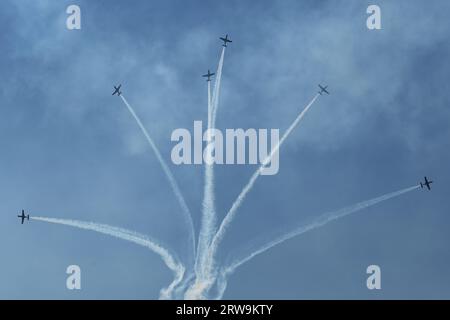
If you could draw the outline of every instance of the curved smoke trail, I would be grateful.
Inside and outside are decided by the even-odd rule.
[[[159,150],[142,123],[140,119],[136,114],[134,110],[131,106],[127,101],[123,95],[120,95],[121,98],[131,114],[134,118],[144,135],[146,139],[156,156],[164,172],[179,203],[182,209],[183,215],[184,220],[188,227],[191,249],[194,257],[196,249],[195,245],[195,230],[192,215],[181,192],[177,182],[167,164],[163,158]]]
[[[215,183],[214,174],[214,163],[205,163],[205,173],[204,192],[202,218],[199,236],[196,263],[196,271],[197,277],[202,278],[203,276],[203,269],[206,252],[215,231],[217,219],[216,217],[214,187]],[[216,129],[215,128],[217,112],[219,105],[219,98],[221,81],[224,58],[225,50],[225,46],[223,48],[216,73],[213,95],[211,100],[210,83],[208,80],[208,129]],[[210,130],[208,131],[208,144],[211,140]]]
[[[69,226],[81,229],[88,230],[108,235],[146,247],[160,256],[166,265],[174,274],[174,279],[168,287],[161,290],[160,295],[160,299],[168,299],[172,297],[172,292],[177,285],[182,281],[184,275],[185,269],[183,265],[175,259],[175,256],[155,241],[146,236],[133,231],[117,227],[91,222],[43,217],[30,217],[32,220]]]
[[[212,122],[211,127],[215,129],[218,107],[220,90],[222,73],[224,60],[225,51],[226,47],[223,47],[216,74],[214,89],[212,100],[212,114],[211,118]]]
[[[309,224],[300,227],[279,237],[256,249],[246,256],[244,258],[236,259],[226,267],[219,271],[218,292],[219,292],[218,297],[221,298],[226,288],[226,279],[227,275],[232,274],[238,267],[252,259],[254,257],[285,241],[309,231],[323,226],[335,220],[342,218],[351,214],[382,202],[412,191],[417,189],[421,186],[414,186],[386,194],[376,198],[358,203],[342,209],[323,214]]]
[[[247,195],[251,190],[264,167],[266,165],[271,161],[274,155],[279,149],[286,139],[297,126],[320,95],[316,94],[312,100],[308,104],[297,117],[284,134],[277,145],[273,149],[270,154],[252,176],[239,195],[226,215],[219,228],[211,243],[208,255],[207,267],[211,270],[214,266],[214,262],[216,251],[228,228],[231,224],[240,206],[241,206]]]

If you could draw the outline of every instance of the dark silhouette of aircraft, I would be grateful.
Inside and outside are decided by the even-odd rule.
[[[29,214],[27,215],[25,215],[24,210],[22,210],[22,214],[17,216],[17,217],[21,218],[21,224],[24,224],[24,220],[26,219],[29,220],[30,216],[29,218]]]
[[[319,84],[318,87],[319,85],[320,91],[318,92],[321,96],[324,92],[325,93],[329,95],[330,94],[327,90],[328,86],[326,86],[324,87]]]
[[[223,47],[227,47],[227,43],[231,43],[232,42],[229,38],[228,40],[228,34],[224,37],[226,38],[221,37],[219,38],[223,41],[224,41]]]
[[[117,94],[119,97],[122,93],[120,90],[122,85],[120,84],[118,87],[114,86],[115,91],[112,93],[113,96]]]
[[[214,75],[216,74],[214,73],[210,73],[210,71],[208,68],[208,73],[204,75],[202,75],[202,77],[206,77],[207,79],[206,81],[208,82],[212,80],[210,78]]]
[[[429,181],[426,176],[424,178],[425,182],[420,182],[421,189],[422,187],[423,189],[425,185],[428,189],[429,190],[431,190],[431,186],[430,186],[433,182],[434,181]]]

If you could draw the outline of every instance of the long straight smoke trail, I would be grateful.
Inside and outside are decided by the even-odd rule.
[[[215,203],[214,188],[214,164],[205,163],[204,182],[204,190],[201,227],[199,234],[197,254],[195,265],[195,269],[197,276],[200,276],[201,270],[201,261],[204,255],[205,250],[209,244],[210,238],[209,232],[212,227],[213,229],[216,222],[215,215],[215,208],[214,201]],[[210,83],[208,80],[208,128],[211,129],[212,121],[210,91]],[[211,138],[209,130],[208,130],[208,142]]]
[[[243,258],[234,260],[229,266],[225,268],[223,272],[227,274],[233,273],[235,269],[256,256],[289,239],[309,231],[323,226],[333,221],[344,217],[379,203],[399,196],[417,189],[421,186],[413,186],[408,188],[407,188],[380,196],[376,198],[361,202],[355,204],[345,208],[323,214],[310,223],[285,234],[255,250],[245,257]]]
[[[97,223],[74,220],[61,219],[44,217],[30,217],[32,220],[55,224],[63,225],[96,232],[104,234],[134,243],[149,249],[160,256],[166,265],[174,274],[174,280],[168,287],[161,290],[160,298],[170,298],[173,290],[176,286],[183,278],[185,270],[183,265],[175,259],[175,256],[155,241],[146,236],[136,232],[121,228]]]
[[[228,228],[231,224],[240,206],[241,206],[247,195],[251,190],[265,165],[269,163],[272,159],[274,155],[279,149],[286,139],[291,133],[295,129],[319,96],[317,93],[312,100],[308,104],[296,118],[284,134],[277,145],[273,149],[270,154],[252,176],[239,195],[226,215],[212,241],[209,253],[209,265],[211,269],[214,263],[213,259],[219,245],[225,235]]]
[[[208,129],[211,128],[211,123],[212,125],[211,118],[212,114],[211,105],[211,82],[209,81],[207,81],[207,89],[208,99],[207,103],[208,107],[207,112],[208,112],[207,117],[208,115]]]
[[[297,126],[306,114],[317,99],[319,96],[319,94],[316,94],[312,100],[309,103],[297,117],[284,134],[277,145],[276,146],[272,151],[268,158],[263,162],[263,165],[269,163],[272,159],[274,155],[279,149],[286,139]]]
[[[159,150],[142,123],[140,119],[136,114],[134,110],[131,106],[127,101],[123,95],[119,95],[131,114],[134,118],[144,135],[146,139],[156,156],[165,174],[176,197],[182,209],[183,217],[188,228],[190,245],[193,253],[193,257],[195,257],[196,244],[195,237],[195,230],[191,213],[181,192],[177,182],[167,164],[163,158]]]
[[[196,263],[196,268],[197,276],[201,277],[204,260],[206,252],[215,231],[216,225],[216,220],[214,186],[214,164],[207,164],[205,166],[205,179],[203,205],[201,228],[199,235],[199,240]],[[210,88],[210,82],[208,82],[208,129],[215,129],[216,119],[219,102],[220,88],[225,51],[225,47],[223,47],[216,73],[214,89],[211,100]],[[209,142],[212,136],[208,136],[208,140]]]
[[[226,47],[223,47],[220,58],[218,67],[216,72],[216,76],[215,80],[214,89],[212,100],[212,123],[211,128],[215,128],[216,124],[216,120],[219,103],[219,97],[220,93],[221,81],[223,67],[225,51]]]

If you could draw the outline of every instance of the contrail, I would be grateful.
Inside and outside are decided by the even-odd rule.
[[[274,155],[279,149],[286,139],[297,126],[314,103],[320,95],[316,94],[312,100],[308,104],[297,117],[284,134],[277,145],[273,149],[270,154],[252,176],[247,184],[240,193],[230,209],[223,220],[218,230],[211,243],[208,256],[208,267],[212,269],[214,262],[214,257],[218,247],[223,238],[226,233],[227,229],[232,222],[239,208],[245,199],[246,195],[250,192],[264,167],[266,165],[271,161]]]
[[[229,273],[227,269],[223,269],[221,268],[218,272],[216,278],[216,284],[217,288],[216,291],[217,291],[214,298],[211,299],[215,300],[221,300],[227,287],[228,281],[227,283]]]
[[[180,300],[184,298],[184,296],[186,289],[189,285],[195,278],[195,274],[194,270],[190,270],[190,271],[185,273],[184,277],[182,280],[175,288],[172,296],[173,296],[175,300]]]
[[[214,229],[216,223],[215,210],[214,180],[214,164],[205,163],[204,182],[204,190],[202,214],[201,228],[199,235],[195,270],[197,275],[200,275],[201,260],[203,259],[204,253],[209,243],[211,236],[211,229]],[[208,129],[211,129],[212,122],[210,92],[210,82],[208,82]],[[208,135],[208,140],[209,142],[212,136]]]
[[[221,288],[222,295],[226,285],[226,281],[223,279],[226,274],[230,274],[234,272],[236,268],[240,266],[254,257],[279,244],[287,240],[311,230],[321,227],[335,220],[342,218],[351,214],[379,203],[399,196],[417,189],[421,186],[416,185],[416,186],[409,187],[401,190],[386,194],[373,199],[357,203],[348,207],[338,210],[326,213],[318,217],[311,223],[298,228],[293,231],[289,232],[262,246],[245,257],[241,259],[237,259],[230,263],[228,267],[224,268],[221,275],[222,279]]]
[[[214,185],[214,164],[205,163],[205,171],[204,194],[201,227],[199,235],[197,255],[195,266],[197,276],[201,278],[206,251],[209,246],[216,228],[216,221]],[[222,72],[225,50],[225,46],[221,53],[221,54],[216,74],[213,94],[211,100],[211,88],[209,80],[208,83],[208,129],[214,129],[215,129],[216,119],[219,102],[219,98]],[[211,136],[208,136],[208,141],[211,141]]]
[[[191,213],[182,194],[178,185],[170,169],[165,161],[156,145],[150,136],[142,123],[140,119],[136,114],[134,110],[131,106],[127,101],[123,95],[120,96],[122,100],[136,121],[156,156],[163,170],[180,205],[182,209],[183,217],[188,227],[190,241],[192,248],[193,256],[195,256],[196,245],[195,236],[195,230]]]
[[[174,274],[174,280],[168,287],[161,289],[160,298],[165,299],[171,298],[172,290],[179,284],[183,278],[185,270],[184,266],[174,258],[175,256],[155,241],[146,236],[133,231],[117,227],[91,222],[43,217],[30,217],[32,220],[69,226],[86,230],[93,231],[111,236],[137,244],[147,248],[161,256],[162,259],[166,265]]]
[[[220,90],[222,73],[225,51],[226,47],[223,47],[216,74],[214,89],[212,100],[212,123],[211,128],[215,128],[218,107]]]

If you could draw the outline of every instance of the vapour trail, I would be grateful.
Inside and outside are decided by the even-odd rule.
[[[215,80],[214,89],[212,100],[212,123],[211,128],[215,128],[216,124],[216,120],[219,103],[219,98],[221,82],[222,73],[224,60],[225,51],[226,47],[223,47],[220,58],[218,67],[216,72],[216,76]]]
[[[146,139],[156,156],[164,172],[179,203],[182,209],[183,217],[186,224],[188,228],[189,238],[189,242],[192,247],[191,249],[193,253],[192,257],[195,257],[196,244],[195,235],[195,230],[192,215],[181,192],[177,182],[172,173],[172,172],[163,158],[159,150],[142,123],[140,119],[136,114],[134,110],[122,94],[120,96],[122,100],[137,123],[144,135]]]
[[[323,214],[310,223],[285,234],[255,250],[245,257],[243,258],[234,260],[229,266],[224,269],[223,273],[230,274],[237,268],[254,257],[287,240],[311,230],[321,227],[333,221],[344,217],[379,203],[399,196],[417,189],[421,186],[417,185],[390,193],[368,200],[360,202],[342,209]],[[222,285],[223,288],[227,285]]]
[[[209,268],[213,268],[214,261],[214,257],[218,247],[224,236],[228,228],[232,222],[240,206],[241,206],[247,195],[253,187],[257,179],[260,175],[265,165],[267,165],[272,159],[274,155],[279,149],[286,139],[297,126],[320,95],[317,93],[312,100],[308,104],[297,117],[284,134],[277,145],[273,149],[270,154],[252,176],[247,184],[240,193],[230,209],[223,220],[216,234],[212,240],[208,256],[208,264]]]
[[[196,276],[202,278],[202,272],[206,253],[216,228],[216,223],[217,221],[215,207],[215,197],[214,164],[205,163],[205,180],[204,189],[203,208],[201,225],[201,229],[199,235],[199,239],[196,262]],[[220,88],[225,51],[225,47],[223,47],[219,61],[218,67],[216,73],[215,81],[212,98],[211,100],[210,83],[208,80],[208,129],[214,129],[215,129],[217,112],[219,105]],[[211,141],[211,136],[208,136],[208,141]]]
[[[211,106],[211,82],[209,81],[207,81],[207,89],[208,99],[207,103],[208,107],[207,113],[208,111],[207,117],[208,115],[208,128],[211,128],[211,111],[212,113]]]
[[[155,241],[151,239],[147,236],[136,232],[121,228],[98,223],[73,220],[61,219],[45,217],[30,217],[32,220],[62,225],[69,226],[81,229],[88,230],[108,235],[146,247],[160,256],[166,265],[174,274],[174,279],[170,285],[166,288],[163,288],[160,293],[160,298],[165,299],[171,298],[173,290],[179,282],[180,283],[183,278],[185,270],[184,266],[179,262],[177,260],[174,255]]]
[[[213,164],[205,163],[204,180],[204,193],[202,205],[202,215],[201,226],[199,234],[197,253],[195,264],[195,271],[197,276],[201,276],[201,262],[203,259],[204,253],[209,243],[210,239],[209,230],[214,227],[216,222],[215,213],[214,177],[214,171]],[[208,81],[208,125],[207,129],[208,137],[207,136],[209,142],[211,138],[209,129],[211,129],[212,122],[211,105],[210,81]]]

